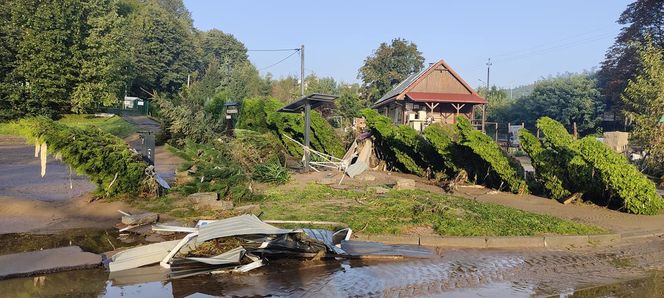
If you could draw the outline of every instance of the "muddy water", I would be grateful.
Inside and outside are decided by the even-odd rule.
[[[664,297],[664,273],[658,270],[664,269],[664,240],[658,239],[623,246],[573,252],[540,250],[519,251],[439,249],[433,258],[396,261],[361,261],[357,260],[292,262],[286,263],[275,261],[264,267],[246,274],[207,275],[169,281],[161,280],[164,273],[159,267],[143,268],[111,276],[103,270],[92,270],[58,273],[36,278],[28,278],[0,281],[1,296],[56,296],[71,294],[78,296],[128,297],[185,297],[193,294],[217,296],[280,296],[333,297],[366,296],[405,297],[415,296],[486,297],[528,297],[532,296],[593,297]]]

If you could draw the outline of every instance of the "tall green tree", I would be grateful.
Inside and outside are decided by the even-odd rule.
[[[337,82],[331,77],[326,77],[318,78],[315,74],[311,74],[305,78],[305,94],[317,93],[324,94],[329,94],[333,95],[337,93]]]
[[[654,44],[652,40],[647,39],[646,43],[638,48],[640,66],[636,76],[628,82],[627,86],[622,96],[626,115],[633,123],[634,128],[631,134],[631,141],[640,146],[648,153],[645,158],[647,169],[655,175],[664,175],[664,130],[660,128],[660,119],[664,118],[664,50]]]
[[[71,103],[73,112],[87,112],[94,111],[101,107],[106,107],[115,105],[121,97],[128,77],[126,71],[129,66],[129,56],[127,51],[125,20],[117,14],[118,4],[116,0],[90,0],[85,4],[88,12],[87,21],[87,33],[84,40],[84,47],[81,60],[80,83],[75,87],[71,96]]]
[[[192,75],[199,66],[199,59],[191,30],[174,18],[172,14],[156,3],[147,2],[129,16],[129,25],[131,29],[129,33],[129,42],[132,53],[132,68],[134,77],[130,89],[132,95],[147,96],[154,91],[160,93],[175,94],[187,81],[188,76]]]
[[[639,64],[637,50],[633,45],[643,43],[647,35],[651,37],[656,46],[664,48],[664,0],[638,0],[628,5],[617,21],[618,24],[624,25],[617,37],[614,44],[609,48],[602,63],[599,73],[599,83],[606,101],[608,109],[615,113],[620,111],[622,104],[620,97],[627,84],[628,80],[636,75]]]
[[[236,39],[233,35],[227,34],[220,30],[213,29],[206,32],[200,32],[199,35],[201,49],[203,57],[203,64],[208,65],[214,61],[218,61],[220,67],[224,67],[232,69],[238,66],[242,65],[248,61],[247,49],[243,43]]]
[[[365,96],[368,99],[372,101],[376,100],[392,89],[392,87],[400,82],[412,73],[420,71],[424,65],[424,59],[421,52],[417,50],[417,45],[412,42],[400,38],[392,39],[391,44],[381,43],[378,48],[373,53],[365,59],[364,64],[359,70],[358,78],[362,80]]]

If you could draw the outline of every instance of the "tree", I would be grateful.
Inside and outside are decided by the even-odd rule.
[[[360,86],[357,84],[341,84],[338,89],[339,89],[339,97],[336,101],[336,111],[337,115],[344,117],[346,119],[350,120],[355,117],[361,117],[360,110],[369,107],[368,102],[360,98]]]
[[[392,87],[400,82],[412,73],[420,71],[423,67],[424,59],[421,52],[418,51],[416,44],[400,38],[391,40],[391,44],[383,43],[369,56],[365,59],[364,64],[359,70],[358,78],[362,80],[365,96],[368,99],[372,101],[376,100],[392,89]]]
[[[628,80],[634,77],[637,71],[638,64],[638,55],[634,44],[643,43],[647,35],[651,37],[655,45],[661,48],[664,47],[664,0],[637,0],[629,5],[616,22],[624,26],[616,39],[614,44],[608,50],[602,63],[599,73],[599,84],[602,90],[608,109],[616,113],[621,109],[622,102],[620,96],[626,86]]]
[[[510,110],[512,103],[508,98],[506,90],[497,88],[494,84],[491,88],[487,94],[486,87],[481,87],[476,90],[480,95],[485,97],[488,101],[487,112],[487,120],[495,122],[510,122]]]
[[[21,39],[17,47],[15,67],[11,76],[15,87],[11,95],[16,106],[22,114],[33,115],[44,115],[52,117],[70,110],[70,103],[69,98],[76,84],[80,79],[80,66],[83,56],[85,22],[86,18],[83,3],[77,0],[59,0],[35,1],[25,0],[18,3],[19,9],[15,12],[24,15],[18,19],[24,25],[20,28]]]
[[[117,1],[111,0],[93,0],[86,3],[89,13],[87,20],[87,36],[85,37],[80,76],[81,83],[76,86],[71,97],[72,111],[77,112],[90,112],[101,106],[107,107],[116,104],[124,89],[127,78],[126,71],[129,65],[129,57],[126,51],[127,46],[125,35],[124,19],[117,14]]]
[[[199,62],[193,36],[190,29],[185,27],[182,23],[172,17],[173,15],[157,4],[151,2],[147,2],[135,12],[130,15],[129,20],[130,34],[130,49],[132,49],[132,61],[134,78],[130,87],[131,94],[144,96],[155,91],[159,93],[175,94],[183,84],[187,83],[187,79],[199,66]]]
[[[601,100],[600,93],[596,86],[596,80],[593,75],[585,74],[572,74],[558,77],[537,82],[533,91],[530,95],[522,97],[514,103],[513,108],[510,112],[512,117],[516,118],[515,120],[532,124],[538,119],[545,116],[555,119],[567,127],[571,127],[575,122],[579,131],[583,134],[595,132],[602,120],[603,110],[603,104]]]
[[[311,74],[305,78],[305,85],[306,87],[305,94],[317,93],[324,94],[329,94],[333,95],[337,93],[337,82],[332,77],[328,77],[318,78],[315,74]]]
[[[220,67],[234,68],[238,66],[242,65],[248,61],[247,50],[244,44],[236,39],[233,35],[227,34],[220,30],[214,29],[200,33],[200,40],[203,57],[203,62],[205,66],[209,65],[213,61],[218,61]]]
[[[634,128],[630,137],[631,141],[637,145],[642,146],[647,153],[645,157],[645,167],[655,175],[664,175],[664,130],[660,129],[658,121],[664,116],[664,50],[654,44],[653,39],[647,38],[645,44],[638,47],[639,61],[639,68],[636,76],[628,81],[627,86],[621,98],[624,103],[625,113],[628,119],[632,121]]]
[[[300,88],[299,81],[295,76],[289,75],[287,77],[272,81],[272,90],[271,94],[274,98],[279,100],[283,102],[288,102],[300,96]]]

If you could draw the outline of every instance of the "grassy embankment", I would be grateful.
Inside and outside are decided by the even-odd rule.
[[[72,114],[70,115],[66,115],[57,122],[74,127],[82,128],[87,127],[96,127],[105,132],[112,134],[121,138],[125,138],[138,130],[136,127],[118,116],[109,117],[109,118],[96,117],[87,114],[79,115]],[[7,122],[5,123],[0,123],[0,135],[20,135],[19,131],[20,127],[16,122]]]
[[[373,189],[365,190],[337,190],[324,185],[311,184],[305,188],[296,190],[277,187],[266,190],[263,195],[254,200],[241,202],[235,205],[255,204],[259,203],[263,214],[261,218],[266,219],[343,222],[349,225],[354,231],[365,234],[406,234],[416,229],[433,229],[434,233],[444,236],[514,236],[595,234],[608,232],[599,227],[578,223],[550,216],[535,214],[495,204],[477,202],[472,200],[448,195],[417,190],[391,190],[384,194],[377,194]],[[141,208],[185,219],[220,218],[231,216],[229,212],[197,211],[190,208],[175,208],[176,199],[170,196],[158,199],[134,202]]]
[[[281,191],[277,188],[267,192],[265,197],[260,202],[264,214],[263,219],[334,221],[338,221],[346,223],[357,232],[368,234],[400,234],[419,227],[431,227],[435,233],[446,236],[521,236],[554,234],[567,235],[604,233],[604,229],[544,215],[535,214],[499,205],[478,202],[463,198],[417,190],[392,190],[380,196],[373,191],[336,190],[323,185],[311,185],[301,190]]]

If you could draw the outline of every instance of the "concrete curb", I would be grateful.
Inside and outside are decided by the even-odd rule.
[[[555,249],[578,248],[591,246],[606,245],[616,243],[624,239],[632,239],[656,236],[659,236],[652,232],[642,232],[640,233],[632,233],[630,237],[625,238],[620,234],[616,233],[608,234],[584,235],[562,235],[540,236],[505,236],[453,237],[431,236],[405,235],[357,235],[353,238],[357,240],[381,242],[388,244],[396,244],[419,245],[438,247],[463,248],[509,248],[513,249],[518,248],[550,248]],[[664,235],[663,232],[658,235]]]

